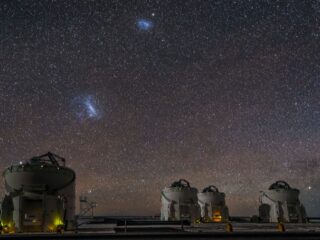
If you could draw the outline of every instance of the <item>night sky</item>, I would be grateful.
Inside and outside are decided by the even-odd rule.
[[[310,216],[320,216],[320,1],[289,0],[285,1],[258,0],[254,1],[165,0],[107,1],[57,1],[51,0],[27,1],[1,0],[0,5],[0,166],[2,170],[11,164],[51,151],[67,159],[67,164],[77,172],[77,196],[84,194],[98,203],[96,214],[121,215],[141,215],[160,214],[160,189],[183,177],[200,190],[212,183],[225,193],[231,215],[257,215],[259,190],[267,189],[275,180],[284,180],[301,191],[301,198]],[[4,194],[4,187],[1,183],[0,191]]]

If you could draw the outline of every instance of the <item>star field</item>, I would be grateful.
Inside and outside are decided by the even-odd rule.
[[[320,192],[320,24],[320,1],[279,1],[275,0],[241,1],[163,0],[111,1],[57,1],[51,0],[27,1],[3,0],[0,6],[0,165],[3,170],[11,164],[50,151],[66,158],[67,162],[77,173],[77,196],[84,194],[98,203],[96,214],[123,215],[139,215],[160,214],[160,189],[183,177],[200,190],[212,183],[225,193],[231,215],[257,215],[259,192],[277,180],[284,180],[301,191],[301,200],[310,216],[320,216],[319,202]],[[5,191],[2,183],[0,192]]]

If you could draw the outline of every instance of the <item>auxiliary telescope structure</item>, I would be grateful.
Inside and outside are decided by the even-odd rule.
[[[94,214],[94,208],[98,207],[97,206],[97,203],[88,200],[87,197],[82,195],[82,196],[79,197],[80,203],[80,208],[79,217],[89,217],[93,218]]]
[[[181,178],[180,180],[172,183],[170,187],[164,188],[161,193],[161,200],[162,204],[161,211],[161,220],[167,221],[188,220],[192,222],[200,218],[200,208],[198,202],[197,196],[198,190],[195,188],[191,187],[189,182]]]
[[[65,159],[58,156],[50,152],[40,156],[34,157],[25,162],[21,162],[17,165],[12,165],[5,170],[3,174],[5,182],[5,187],[7,192],[1,204],[1,222],[4,229],[9,232],[47,232],[74,229],[75,225],[75,183],[76,175],[73,170],[65,166]]]
[[[268,190],[264,191],[261,191],[260,199],[259,216],[262,222],[278,222],[301,223],[306,222],[307,218],[306,213],[304,206],[300,203],[299,199],[299,195],[300,191],[297,189],[291,188],[289,184],[284,181],[277,181],[270,186]]]
[[[229,219],[229,212],[225,202],[225,194],[221,192],[219,192],[218,188],[212,185],[209,186],[205,188],[204,188],[202,192],[198,193],[198,202],[200,206],[201,210],[201,215],[202,221],[207,222],[227,222]]]

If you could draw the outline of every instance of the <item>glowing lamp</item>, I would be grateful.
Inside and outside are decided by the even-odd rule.
[[[215,222],[221,222],[222,221],[222,217],[220,211],[215,211],[213,212],[212,221]]]

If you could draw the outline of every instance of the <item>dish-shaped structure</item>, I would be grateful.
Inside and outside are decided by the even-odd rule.
[[[201,217],[203,221],[208,222],[227,222],[229,218],[229,212],[225,202],[225,195],[223,192],[219,192],[218,188],[213,185],[211,185],[205,188],[204,188],[202,192],[198,193],[198,202],[200,206],[201,210]]]
[[[161,219],[166,221],[171,220],[188,220],[192,222],[200,218],[200,208],[198,204],[197,196],[198,190],[195,188],[191,187],[189,182],[181,178],[180,180],[172,183],[170,187],[164,188],[161,193],[161,204],[162,202],[161,211]]]
[[[260,200],[259,212],[259,216],[262,222],[282,222],[299,223],[306,222],[307,217],[306,212],[304,206],[300,203],[299,196],[300,191],[297,189],[291,188],[287,182],[283,181],[277,181],[270,186],[268,190],[264,191],[261,191]]]
[[[21,162],[17,165],[11,165],[4,171],[3,175],[7,192],[1,204],[1,218],[2,226],[6,226],[8,231],[27,232],[37,232],[58,231],[64,229],[72,229],[75,223],[74,219],[75,213],[75,183],[76,175],[73,170],[65,166],[65,159],[64,159],[50,152],[44,155],[32,158],[25,162]]]

